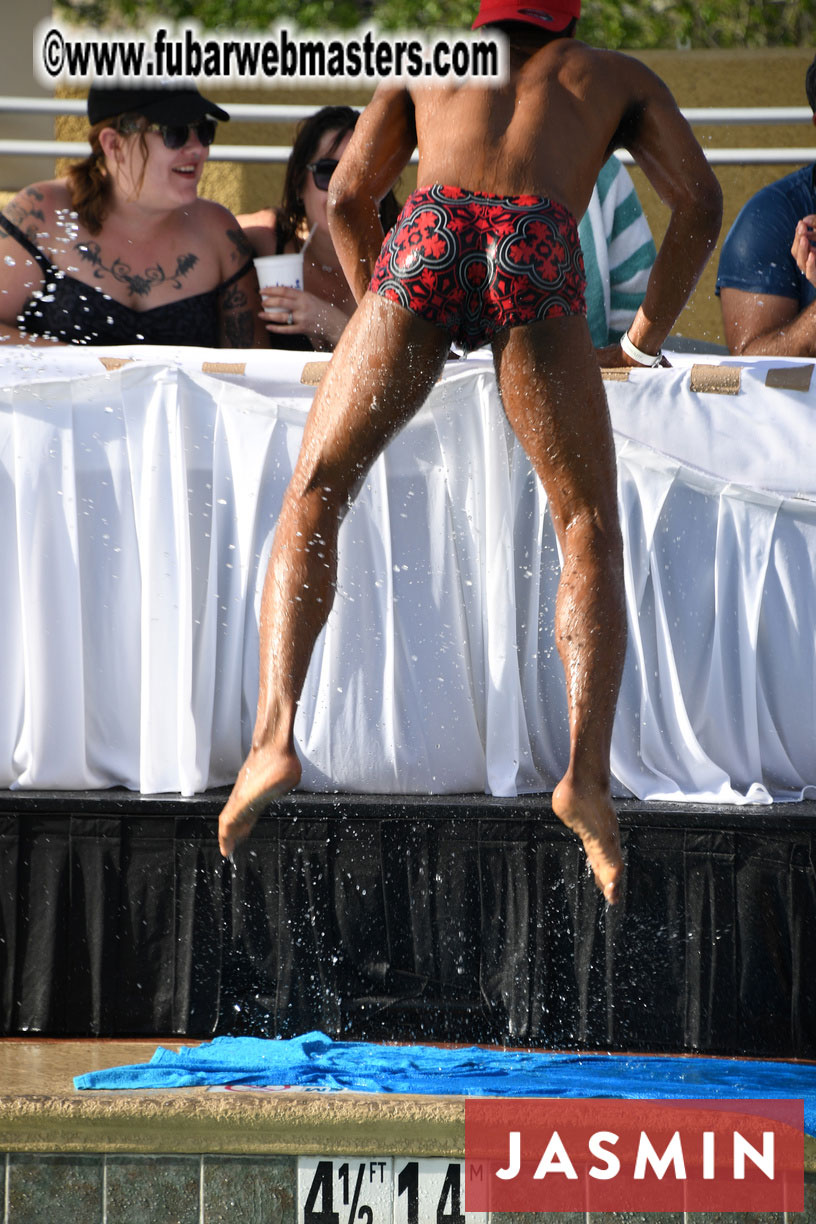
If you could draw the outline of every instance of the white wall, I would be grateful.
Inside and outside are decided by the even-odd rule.
[[[33,32],[39,22],[51,14],[51,0],[0,0],[2,15],[2,31],[0,35],[0,94],[38,98],[51,96],[51,92],[44,89],[35,81],[33,71]],[[2,156],[0,160],[0,190],[14,190],[36,181],[53,177],[55,164],[52,158]],[[0,139],[52,139],[54,135],[54,118],[0,113]]]

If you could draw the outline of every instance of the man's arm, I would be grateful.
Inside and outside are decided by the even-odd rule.
[[[380,87],[362,114],[330,183],[328,209],[329,229],[344,272],[358,303],[366,291],[382,244],[383,233],[378,214],[379,204],[407,164],[416,145],[413,102],[406,89]]]
[[[803,307],[800,299],[781,294],[757,293],[723,286],[720,293],[725,336],[730,351],[737,355],[816,356],[816,301]],[[799,270],[812,285],[816,286],[816,254],[814,250],[814,231],[816,216],[809,215],[797,222],[790,253]]]
[[[661,348],[689,297],[716,243],[722,218],[722,194],[719,184],[698,143],[667,87],[644,68],[635,85],[636,106],[631,119],[622,129],[619,144],[628,149],[670,211],[670,218],[650,276],[644,300],[628,330],[631,342],[644,352],[654,354]]]
[[[811,356],[816,355],[816,307],[811,303],[814,296],[806,281],[816,282],[816,262],[812,254],[809,223],[815,218],[797,218],[801,208],[801,173],[764,187],[744,205],[723,243],[717,280],[725,337],[729,350],[736,355]]]
[[[753,293],[733,288],[723,287],[720,292],[721,306],[726,344],[731,354],[745,356],[765,355],[774,356],[816,356],[816,301],[801,311],[799,302],[792,298],[764,293]]]

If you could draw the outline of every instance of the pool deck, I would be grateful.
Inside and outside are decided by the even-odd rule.
[[[390,1153],[423,1156],[462,1156],[464,1152],[464,1098],[336,1093],[245,1091],[215,1091],[204,1088],[183,1088],[170,1091],[76,1091],[72,1077],[103,1068],[148,1061],[158,1044],[175,1048],[192,1042],[144,1040],[36,1040],[5,1038],[0,1044],[0,1151],[134,1153],[297,1154],[318,1152],[325,1155]]]

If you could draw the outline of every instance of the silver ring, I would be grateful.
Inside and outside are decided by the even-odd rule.
[[[294,319],[293,312],[290,310],[288,313],[287,323],[290,327],[294,323]]]

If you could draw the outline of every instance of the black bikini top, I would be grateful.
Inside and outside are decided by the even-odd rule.
[[[0,214],[0,228],[13,238],[37,261],[45,276],[44,286],[30,297],[17,319],[20,329],[28,333],[71,343],[90,345],[146,344],[218,347],[220,342],[218,298],[223,291],[242,277],[253,266],[251,258],[233,275],[212,290],[160,305],[144,311],[138,311],[111,298],[100,287],[87,284],[60,269],[9,219]]]

